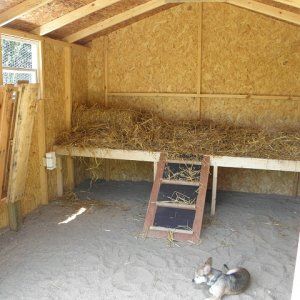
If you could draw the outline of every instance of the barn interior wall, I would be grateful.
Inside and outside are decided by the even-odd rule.
[[[121,29],[106,36],[93,40],[90,44],[91,50],[88,55],[88,98],[90,103],[104,103],[108,105],[140,108],[156,112],[163,117],[175,119],[196,119],[269,129],[300,128],[300,101],[263,99],[212,98],[117,96],[110,96],[109,93],[132,93],[136,92],[163,93],[247,94],[252,95],[300,95],[299,68],[300,55],[299,48],[300,32],[297,26],[227,4],[215,3],[197,4],[182,4]],[[218,188],[225,190],[271,193],[294,195],[297,190],[297,175],[293,173],[270,172],[250,170],[221,169]],[[109,161],[104,178],[118,180],[152,180],[152,164],[117,161]]]
[[[45,132],[46,152],[53,151],[53,147],[57,135],[66,129],[66,76],[71,76],[71,96],[73,101],[73,105],[82,104],[87,98],[87,54],[85,49],[77,47],[71,47],[71,67],[70,74],[67,74],[66,63],[65,46],[60,43],[45,40],[42,45],[43,86],[45,125]],[[38,118],[36,115],[33,131],[32,139],[26,184],[25,196],[22,200],[22,215],[25,216],[43,203],[41,196],[40,167],[38,125]],[[47,171],[48,189],[48,196],[49,200],[54,199],[57,195],[57,181],[56,170]],[[8,218],[7,205],[4,203],[0,203],[0,228],[7,227],[9,222]],[[84,174],[80,163],[75,161],[76,170],[75,177],[79,182]]]

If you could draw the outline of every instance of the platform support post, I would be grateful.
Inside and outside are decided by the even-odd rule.
[[[215,215],[216,205],[217,187],[217,182],[218,170],[218,166],[214,166],[213,169],[213,178],[212,189],[212,193],[211,210],[211,216],[213,216]]]

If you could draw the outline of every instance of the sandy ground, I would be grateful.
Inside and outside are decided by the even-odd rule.
[[[290,299],[296,253],[300,208],[299,199],[284,197],[237,193],[218,193],[217,218],[203,229],[201,245],[192,245],[179,243],[170,247],[166,240],[149,239],[145,240],[139,237],[143,222],[151,185],[146,183],[97,183],[89,193],[80,192],[81,198],[99,199],[106,200],[104,207],[102,202],[91,204],[85,202],[72,204],[55,202],[38,210],[26,218],[24,226],[20,232],[0,232],[0,299],[194,299],[201,300],[209,296],[208,290],[205,286],[195,287],[191,281],[195,267],[209,256],[213,257],[215,267],[220,267],[226,262],[231,268],[241,264],[250,271],[252,278],[251,286],[243,295],[226,297],[225,299],[277,299],[283,300]],[[83,207],[87,210],[70,222],[59,224]],[[78,189],[86,189],[86,185]]]

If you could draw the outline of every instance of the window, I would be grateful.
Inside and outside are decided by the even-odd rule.
[[[30,40],[25,40],[7,36],[2,36],[1,42],[2,48],[2,60],[3,84],[14,84],[21,80],[29,81],[31,83],[38,83],[38,43]]]

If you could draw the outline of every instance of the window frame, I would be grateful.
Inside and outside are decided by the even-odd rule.
[[[18,37],[2,34],[0,36],[1,42],[0,44],[2,48],[2,41],[5,40],[18,42],[30,44],[33,46],[32,49],[32,57],[35,58],[32,62],[33,64],[33,68],[21,68],[7,67],[3,66],[2,61],[2,55],[1,58],[1,68],[0,68],[2,72],[1,77],[4,77],[4,72],[16,74],[24,73],[27,74],[33,74],[34,78],[34,82],[31,83],[40,83],[40,55],[39,57],[40,49],[40,42],[34,40]],[[1,48],[1,52],[3,56],[3,52]]]

